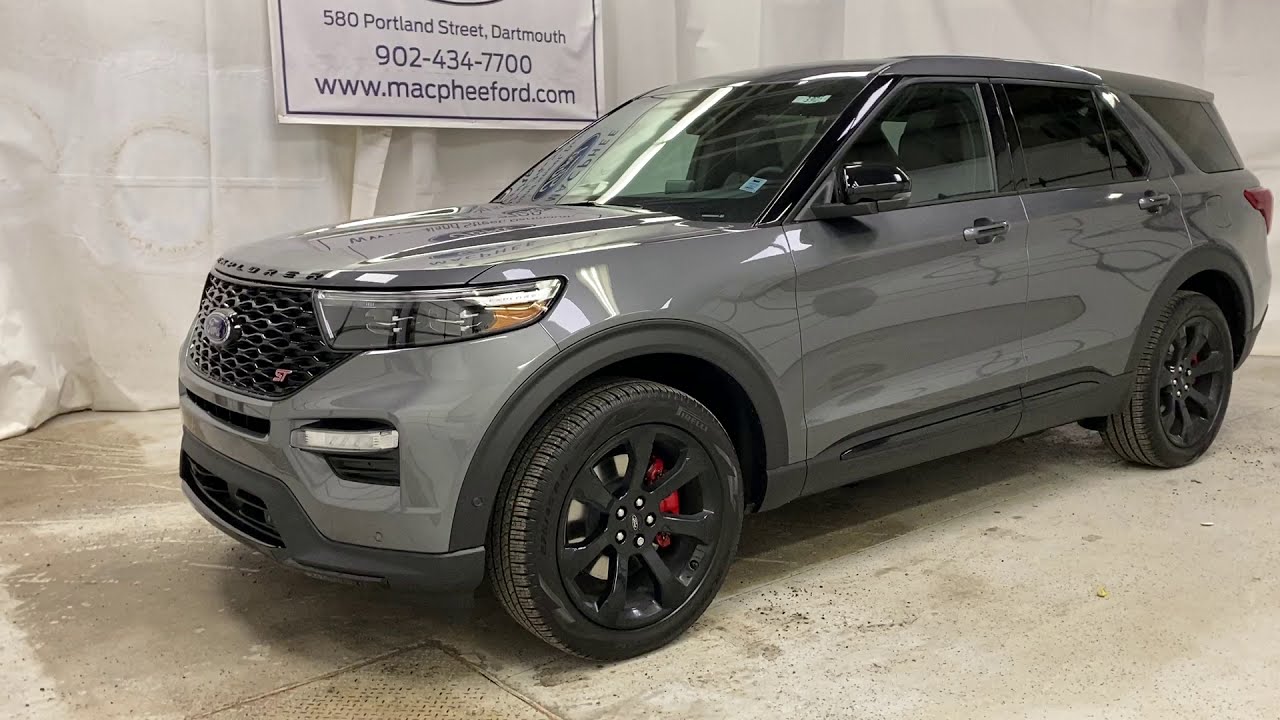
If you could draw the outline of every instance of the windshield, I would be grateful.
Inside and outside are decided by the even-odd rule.
[[[863,87],[862,81],[845,77],[801,82],[773,83],[655,93],[635,99],[590,127],[521,176],[496,201],[504,203],[589,204],[634,206],[694,219],[748,223],[759,216],[814,145]]]

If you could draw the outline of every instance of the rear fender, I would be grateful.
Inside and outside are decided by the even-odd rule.
[[[1191,278],[1204,271],[1217,271],[1226,275],[1234,286],[1240,300],[1246,337],[1255,326],[1255,309],[1250,280],[1244,264],[1235,250],[1228,245],[1220,243],[1205,243],[1194,246],[1178,259],[1155,292],[1143,318],[1142,329],[1153,327],[1159,314],[1178,290]],[[1147,333],[1143,331],[1137,334],[1126,368],[1128,372],[1134,372],[1139,364]]]

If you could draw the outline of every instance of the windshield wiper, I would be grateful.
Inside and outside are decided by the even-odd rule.
[[[587,207],[610,208],[645,209],[647,210],[651,209],[639,204],[623,203],[601,203],[589,201],[580,201],[578,202],[556,203],[556,205],[564,207]]]

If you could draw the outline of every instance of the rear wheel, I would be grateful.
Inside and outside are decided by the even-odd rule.
[[[702,614],[720,587],[737,544],[743,512],[742,481],[733,446],[717,419],[695,399],[670,387],[646,381],[621,380],[588,387],[554,407],[519,448],[500,489],[490,541],[490,574],[495,590],[509,613],[529,630],[555,646],[585,657],[609,660],[627,658],[652,650],[673,640]]]
[[[1177,292],[1162,311],[1148,338],[1139,362],[1129,400],[1121,410],[1107,418],[1103,436],[1113,451],[1128,461],[1160,467],[1178,467],[1194,461],[1210,447],[1220,428],[1229,399],[1233,377],[1234,359],[1230,329],[1220,308],[1206,296],[1191,292]]]

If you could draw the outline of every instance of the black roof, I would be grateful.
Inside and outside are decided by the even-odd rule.
[[[1145,76],[1053,63],[968,56],[905,56],[890,58],[828,61],[759,68],[710,77],[670,86],[667,90],[673,90],[722,86],[737,83],[753,83],[792,82],[820,77],[892,75],[919,75],[1003,78],[1067,82],[1108,86],[1126,93],[1211,101],[1212,93],[1186,85]]]

